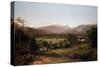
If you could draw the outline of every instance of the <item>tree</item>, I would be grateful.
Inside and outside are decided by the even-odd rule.
[[[49,48],[49,45],[47,41],[43,41],[42,44],[44,47]]]
[[[38,44],[36,44],[36,41],[34,37],[31,41],[30,50],[31,54],[36,53],[37,52],[39,47],[38,48]]]
[[[69,33],[68,35],[67,33],[67,37],[68,45],[72,45],[71,46],[77,43],[78,39],[77,41],[77,36],[73,34]]]
[[[69,41],[68,40],[64,40],[64,43],[66,48],[71,47],[71,45]]]
[[[16,20],[20,23],[22,24],[22,29],[24,33],[24,24],[25,26],[24,21],[22,18],[18,17],[17,18]]]
[[[87,35],[89,40],[91,44],[91,47],[97,48],[97,27],[96,26],[92,28],[88,31],[87,30]]]

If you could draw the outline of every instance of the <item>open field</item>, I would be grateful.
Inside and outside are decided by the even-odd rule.
[[[48,43],[52,42],[52,44],[55,44],[61,42],[65,42],[63,41],[67,39],[65,38],[38,38],[36,39],[37,43],[38,43],[42,41],[42,42],[45,41]]]

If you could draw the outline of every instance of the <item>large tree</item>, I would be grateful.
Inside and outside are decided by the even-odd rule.
[[[76,44],[78,40],[77,41],[77,36],[74,34],[69,33],[68,35],[67,33],[67,39],[68,45],[72,45],[71,46]]]
[[[91,47],[97,48],[97,27],[96,26],[92,28],[88,31],[87,30],[87,35],[91,45]]]
[[[38,51],[38,47],[39,48],[37,43],[36,42],[35,38],[34,37],[31,41],[30,49],[31,53],[32,55],[32,53],[36,53]]]

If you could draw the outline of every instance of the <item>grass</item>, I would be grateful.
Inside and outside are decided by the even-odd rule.
[[[62,41],[62,43],[65,39],[66,41],[66,38],[36,38],[37,43],[39,43],[41,41],[45,41],[49,43],[50,42],[52,42],[54,45],[54,43],[58,43]]]
[[[38,56],[38,60],[35,61],[36,62],[37,61],[37,63],[32,63],[35,64],[40,64],[55,63],[59,63],[72,62],[76,62],[85,61],[89,60],[87,61],[92,60],[96,60],[97,56],[97,53],[95,48],[90,48],[89,44],[85,43],[80,43],[74,46],[69,48],[65,48],[52,50],[45,52],[42,54]]]

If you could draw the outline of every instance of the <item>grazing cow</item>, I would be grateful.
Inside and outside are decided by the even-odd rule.
[[[47,51],[47,48],[45,47],[43,47],[39,49],[42,53],[42,51]]]

